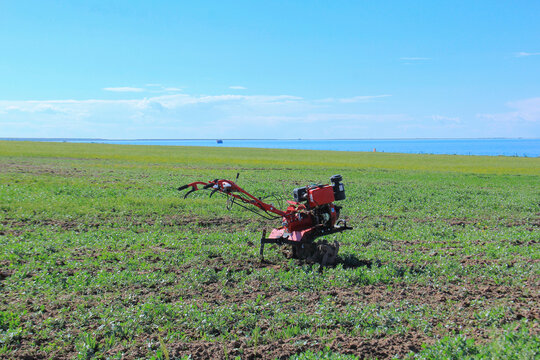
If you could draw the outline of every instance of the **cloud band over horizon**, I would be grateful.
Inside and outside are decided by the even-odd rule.
[[[464,137],[458,134],[465,134],[469,137],[507,137],[540,136],[540,98],[531,98],[507,103],[508,112],[480,113],[459,115],[427,114],[420,116],[403,112],[386,112],[369,110],[369,106],[392,99],[389,94],[354,96],[345,98],[311,99],[290,95],[241,95],[233,94],[211,95],[163,94],[158,96],[128,99],[48,100],[0,101],[0,137],[42,137],[147,138],[221,138],[225,133],[240,138],[288,138],[292,137],[313,138],[362,138],[369,137],[390,138],[423,137]],[[481,133],[474,129],[482,129]]]

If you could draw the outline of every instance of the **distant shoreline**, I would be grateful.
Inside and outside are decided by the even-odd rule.
[[[38,141],[42,140],[51,141],[71,141],[75,140],[94,141],[214,141],[218,140],[229,141],[358,141],[381,140],[540,140],[540,138],[515,137],[510,137],[462,138],[282,138],[284,139],[278,138],[128,138],[124,139],[106,138],[49,138],[45,137],[41,138],[27,137],[0,137],[0,141]]]
[[[540,157],[540,139],[508,138],[474,138],[442,139],[432,138],[410,139],[127,139],[117,140],[90,138],[0,138],[4,141],[22,141],[52,143],[76,143],[130,145],[139,146],[197,146],[202,147],[279,149],[302,150],[340,151],[353,152],[374,152],[414,154],[465,155],[525,157]]]

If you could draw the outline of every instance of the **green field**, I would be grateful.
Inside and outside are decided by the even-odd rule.
[[[20,142],[0,142],[0,359],[197,359],[202,358],[249,359],[466,358],[506,358],[531,359],[540,356],[540,158],[418,155],[314,151]],[[339,265],[325,269],[284,258],[279,250],[268,246],[265,253],[268,264],[258,260],[258,242],[262,228],[269,230],[281,223],[262,220],[240,207],[227,212],[223,197],[195,196],[184,201],[175,188],[191,181],[234,177],[240,172],[239,185],[257,195],[280,194],[292,199],[292,189],[312,183],[327,183],[333,174],[343,174],[347,197],[341,213],[355,229],[329,238],[341,242]]]

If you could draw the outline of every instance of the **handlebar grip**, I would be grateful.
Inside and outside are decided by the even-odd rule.
[[[188,188],[190,186],[188,185],[185,185],[181,186],[176,190],[181,191]]]

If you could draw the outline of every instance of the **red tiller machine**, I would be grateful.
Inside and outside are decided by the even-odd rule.
[[[293,193],[294,201],[287,200],[288,205],[285,211],[278,209],[247,192],[232,181],[223,179],[217,179],[207,182],[195,182],[181,186],[178,190],[191,189],[185,194],[184,199],[193,192],[205,189],[211,190],[210,197],[216,192],[227,196],[227,206],[229,210],[234,203],[267,219],[282,219],[282,226],[271,231],[270,235],[266,238],[266,229],[262,232],[260,254],[263,260],[265,244],[287,245],[287,256],[305,260],[309,262],[318,262],[322,265],[331,265],[335,263],[340,244],[336,240],[332,245],[325,240],[315,243],[316,238],[353,229],[342,219],[339,219],[341,207],[333,203],[345,199],[345,193],[341,175],[335,175],[330,178],[331,184],[320,185],[316,184],[294,189]]]

